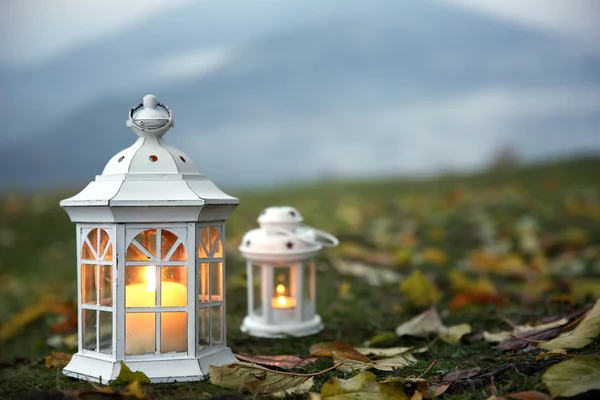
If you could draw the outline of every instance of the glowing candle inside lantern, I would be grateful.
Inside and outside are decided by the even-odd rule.
[[[150,310],[147,312],[126,312],[126,354],[141,354],[155,351],[156,321],[156,314]],[[187,350],[187,312],[161,312],[161,347],[160,352],[182,352]],[[156,307],[156,295],[157,279],[155,266],[147,266],[144,275],[146,283],[126,285],[126,307]],[[161,301],[159,306],[166,307],[187,306],[187,289],[185,285],[174,282],[161,282]]]
[[[272,300],[272,308],[291,308],[296,306],[296,301],[294,297],[285,296],[286,289],[283,284],[277,284],[276,291],[277,295]]]

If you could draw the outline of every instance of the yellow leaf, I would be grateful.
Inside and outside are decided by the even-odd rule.
[[[210,382],[215,385],[220,386],[224,388],[238,390],[245,390],[257,394],[262,394],[282,392],[287,392],[303,384],[316,374],[296,374],[271,370],[254,364],[242,362],[235,362],[226,364],[222,366],[209,366]]]
[[[340,357],[365,363],[369,363],[371,360],[367,357],[359,352],[352,346],[344,342],[320,342],[311,346],[309,350],[311,356],[320,357],[332,357],[336,354]]]
[[[582,348],[594,342],[600,334],[600,299],[598,299],[592,309],[587,312],[585,316],[577,326],[571,331],[562,334],[554,339],[547,342],[540,343],[538,347],[543,349],[550,350],[561,348],[566,349]]]
[[[451,290],[458,293],[465,292],[471,293],[473,292],[491,294],[498,293],[492,282],[487,279],[480,278],[476,280],[470,278],[462,272],[456,269],[452,269],[449,273],[450,286]]]
[[[545,383],[553,397],[571,397],[591,390],[600,389],[600,360],[591,358],[584,358],[572,359],[561,362],[552,366],[546,371],[542,377],[542,381]]]
[[[357,351],[367,356],[371,359],[384,358],[391,357],[407,353],[414,349],[412,347],[396,347],[392,348],[356,348]]]
[[[55,368],[63,368],[71,361],[72,355],[67,353],[61,352],[52,352],[51,356],[45,356],[45,364],[46,368],[50,369]]]
[[[454,343],[458,343],[464,335],[471,333],[471,326],[466,323],[461,324],[449,327],[445,327],[440,329],[439,334],[440,339],[447,343],[453,344]]]
[[[345,299],[350,297],[351,286],[350,282],[346,281],[344,281],[340,284],[338,292],[338,298],[341,299]]]
[[[324,384],[321,390],[321,396],[323,399],[338,400],[408,400],[406,394],[399,388],[381,383],[377,382],[374,374],[367,372],[362,372],[352,378],[346,380],[335,378],[331,381]]]
[[[413,355],[409,353],[398,355],[391,357],[377,359],[369,362],[364,362],[346,358],[334,352],[333,358],[335,363],[343,362],[339,369],[350,371],[356,370],[360,371],[364,371],[372,368],[383,371],[390,371],[414,364],[417,361]]]
[[[55,312],[57,307],[63,306],[62,304],[53,299],[43,299],[38,302],[20,311],[14,315],[0,327],[0,342],[6,341],[16,335],[28,325],[42,316],[48,314]]]
[[[138,399],[145,399],[145,396],[143,392],[139,381],[136,380],[132,382],[120,392],[121,395],[126,396],[132,396],[137,398]]]
[[[570,291],[575,298],[579,300],[584,300],[587,298],[600,298],[600,279],[594,279],[586,278],[584,279],[573,279],[569,284]]]
[[[548,352],[543,352],[538,354],[535,360],[539,360],[546,357],[555,357],[566,356],[568,352],[564,349],[555,349]]]
[[[400,289],[404,295],[408,298],[411,303],[419,307],[429,306],[437,302],[441,297],[441,293],[437,286],[432,282],[419,270],[415,270],[409,277],[400,284]]]
[[[445,252],[441,249],[434,247],[427,247],[422,251],[421,256],[425,262],[438,265],[444,265],[447,260],[447,256]]]
[[[141,371],[132,371],[121,359],[120,364],[121,368],[116,380],[112,383],[113,385],[125,383],[131,383],[137,381],[141,383],[151,383],[149,378]]]

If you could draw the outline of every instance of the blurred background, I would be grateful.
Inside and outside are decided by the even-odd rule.
[[[83,185],[99,174],[110,157],[136,140],[125,124],[128,112],[147,92],[155,95],[173,109],[177,127],[165,137],[170,144],[187,152],[210,178],[224,187],[259,187],[343,177],[425,176],[441,172],[479,170],[503,158],[527,162],[600,152],[600,3],[594,0],[404,0],[308,0],[202,1],[180,0],[2,0],[0,8],[0,189],[39,189]]]

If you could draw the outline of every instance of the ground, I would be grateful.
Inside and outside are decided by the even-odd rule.
[[[565,357],[536,359],[539,349],[502,351],[483,340],[482,333],[512,330],[511,324],[538,324],[555,317],[572,315],[593,305],[600,296],[600,182],[598,178],[600,159],[587,158],[527,167],[504,165],[476,175],[448,176],[416,181],[400,180],[328,182],[304,186],[230,192],[242,201],[227,225],[227,341],[234,352],[267,355],[289,354],[307,358],[311,344],[338,340],[358,347],[371,339],[383,338],[372,347],[429,346],[428,352],[416,355],[416,364],[389,372],[376,372],[378,379],[422,375],[434,383],[452,371],[479,367],[485,375],[454,386],[442,396],[446,399],[486,399],[495,392],[499,395],[526,390],[548,391],[540,378],[548,366]],[[0,398],[21,398],[36,391],[53,392],[41,398],[61,398],[54,388],[90,390],[89,383],[67,378],[44,366],[44,357],[55,351],[75,352],[60,342],[51,347],[47,340],[58,332],[60,338],[73,332],[61,312],[47,312],[6,335],[8,325],[19,327],[14,317],[44,299],[68,304],[76,299],[75,228],[57,202],[78,189],[42,194],[10,193],[0,199],[0,327],[4,327],[5,337],[0,337]],[[286,204],[298,208],[308,224],[332,233],[340,239],[340,247],[324,250],[317,261],[318,310],[325,323],[324,331],[308,338],[272,340],[251,338],[238,330],[246,311],[245,266],[236,248],[245,232],[255,227],[257,215],[266,206]],[[429,308],[432,303],[446,325],[469,323],[472,329],[459,343],[449,344],[439,340],[394,336],[396,327]],[[179,384],[144,385],[144,392],[152,398],[209,398],[214,394],[232,392],[206,382]],[[314,393],[334,377],[349,378],[357,373],[337,369],[315,378]],[[569,351],[568,357],[599,356],[600,345],[597,340],[583,349]],[[333,365],[329,357],[301,370],[313,373]],[[579,398],[596,398],[599,392],[589,392]],[[386,281],[380,272],[394,272]],[[409,394],[416,389],[409,385],[403,389]]]

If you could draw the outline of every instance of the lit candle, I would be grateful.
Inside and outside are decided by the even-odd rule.
[[[286,290],[284,284],[279,284],[276,288],[277,296],[272,298],[272,307],[282,309],[288,308],[292,308],[296,306],[296,302],[295,298],[288,296],[284,296]]]
[[[126,315],[126,354],[141,354],[155,351],[155,339],[156,329],[154,312],[133,313],[129,311]],[[160,352],[187,351],[187,312],[161,312],[161,347]],[[126,307],[155,307],[156,285],[156,267],[150,265],[145,272],[146,283],[126,285]],[[187,306],[187,289],[185,285],[174,282],[161,282],[161,307]]]

